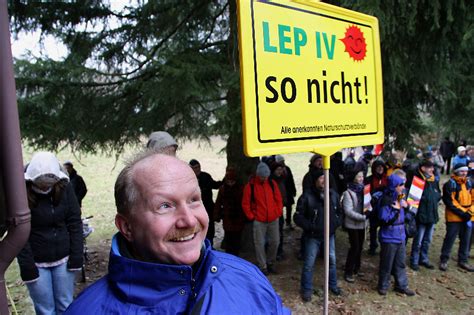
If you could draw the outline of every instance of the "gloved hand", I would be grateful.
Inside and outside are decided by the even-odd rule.
[[[466,222],[470,221],[471,219],[471,214],[467,212],[464,212],[462,216],[463,221]]]

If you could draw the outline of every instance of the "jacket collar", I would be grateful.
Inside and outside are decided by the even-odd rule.
[[[109,262],[109,270],[108,279],[109,283],[118,296],[126,302],[144,306],[153,306],[158,304],[163,307],[181,312],[180,308],[186,308],[195,291],[197,293],[196,300],[201,296],[200,292],[204,292],[210,287],[224,267],[212,252],[210,244],[207,239],[204,244],[204,250],[194,278],[193,277],[193,267],[186,265],[173,265],[143,262],[130,258],[121,255],[118,244],[118,233],[113,237]]]

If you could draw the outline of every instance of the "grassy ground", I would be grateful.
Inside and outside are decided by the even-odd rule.
[[[430,271],[422,268],[419,272],[408,271],[410,287],[418,293],[415,297],[405,297],[391,292],[385,297],[379,296],[375,290],[377,281],[378,257],[373,257],[363,254],[362,265],[365,276],[360,278],[353,285],[342,281],[342,266],[345,262],[348,241],[347,234],[338,229],[336,246],[339,284],[345,292],[342,297],[330,297],[330,314],[385,314],[390,312],[400,314],[474,314],[473,300],[474,294],[474,276],[456,268],[456,262],[451,260],[448,272],[444,273],[437,270]],[[136,149],[131,148],[116,161],[114,157],[98,155],[83,155],[77,159],[66,151],[58,152],[60,160],[72,160],[76,168],[86,181],[89,191],[83,202],[83,216],[93,215],[91,222],[96,231],[87,239],[91,254],[91,259],[87,266],[87,280],[85,284],[78,283],[77,288],[78,292],[101,276],[106,272],[110,240],[116,230],[114,224],[115,208],[113,198],[113,185],[117,176],[123,165],[123,160],[131,156]],[[270,280],[286,305],[290,307],[295,314],[307,314],[318,313],[322,310],[320,297],[315,295],[312,303],[302,303],[299,294],[299,282],[302,263],[295,258],[301,233],[299,229],[285,231],[284,247],[286,258],[277,265],[280,274],[269,276]],[[213,139],[212,146],[190,142],[183,144],[182,149],[178,151],[178,157],[186,161],[196,157],[201,163],[202,169],[212,175],[215,180],[223,177],[226,164],[226,155],[219,153],[226,143],[219,139]],[[8,269],[6,276],[7,284],[19,314],[33,314],[32,305],[25,286],[20,282],[16,261]],[[301,192],[301,181],[306,171],[311,153],[286,155],[286,161],[293,171],[298,192]],[[445,229],[442,221],[437,225],[430,253],[431,261],[437,264]],[[322,263],[319,259],[315,268],[315,287],[322,288]],[[221,226],[217,225],[216,244],[220,244],[219,240],[222,236]],[[24,151],[25,161],[31,157],[32,152]],[[440,206],[440,212],[442,219],[444,210]]]

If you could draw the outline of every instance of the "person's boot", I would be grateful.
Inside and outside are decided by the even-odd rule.
[[[440,270],[443,271],[447,271],[448,267],[447,262],[440,262],[439,267]]]
[[[469,272],[474,272],[474,267],[469,264],[466,262],[462,262],[458,263],[458,265],[460,268],[465,270]]]
[[[415,294],[416,293],[412,290],[408,288],[395,288],[394,290],[397,292],[404,294],[407,296],[414,296]]]

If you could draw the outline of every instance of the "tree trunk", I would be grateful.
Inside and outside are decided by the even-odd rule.
[[[242,115],[240,92],[240,85],[235,83],[227,92],[227,101],[229,120],[230,123],[226,149],[228,165],[236,167],[239,179],[242,183],[247,184],[249,178],[255,171],[256,166],[258,162],[258,158],[249,158],[244,155],[243,150]],[[237,30],[237,14],[236,1],[231,0],[229,3],[229,10],[230,32],[228,40],[228,60],[237,78],[240,76],[239,57]],[[241,256],[250,261],[255,261],[254,253],[253,230],[253,223],[246,223],[242,234],[241,247]]]
[[[229,135],[226,148],[227,158],[228,165],[232,165],[237,168],[240,179],[243,183],[247,182],[250,175],[252,175],[258,162],[258,158],[249,158],[245,156],[243,152],[242,119],[241,101],[240,94],[239,84],[236,84],[227,91],[227,97],[228,115],[231,117],[230,122]],[[229,10],[230,32],[228,40],[228,60],[232,68],[235,72],[236,77],[240,77],[239,56],[237,30],[237,9],[235,1],[229,1]]]

